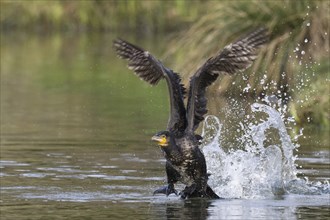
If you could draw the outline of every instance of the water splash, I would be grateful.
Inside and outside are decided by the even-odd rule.
[[[221,131],[222,125],[219,119],[215,116],[207,116],[204,123],[202,134],[204,141],[202,149],[206,159],[208,170],[210,174],[209,181],[210,185],[220,197],[227,198],[265,198],[288,193],[303,194],[326,193],[330,193],[330,184],[310,183],[297,177],[297,171],[295,163],[296,158],[293,154],[293,150],[299,146],[292,142],[290,137],[287,132],[281,114],[271,107],[267,105],[254,103],[251,107],[252,112],[249,115],[248,120],[240,124],[243,130],[243,134],[239,141],[242,146],[237,146],[237,149],[223,149],[221,143]],[[278,141],[275,143],[267,144],[269,130],[272,132],[276,131]]]

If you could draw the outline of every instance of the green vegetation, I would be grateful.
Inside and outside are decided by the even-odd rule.
[[[234,40],[239,36],[257,27],[264,26],[269,29],[270,41],[268,45],[262,49],[260,55],[252,67],[245,73],[234,76],[224,76],[211,88],[211,92],[227,96],[240,97],[250,96],[256,98],[274,94],[285,102],[290,101],[290,111],[300,124],[311,123],[315,125],[329,129],[330,112],[329,105],[329,40],[330,2],[325,0],[275,0],[250,0],[223,1],[199,0],[194,1],[184,0],[161,1],[155,0],[125,0],[101,1],[97,0],[71,1],[52,0],[46,2],[42,0],[1,0],[0,24],[3,32],[14,30],[38,31],[43,33],[50,32],[119,32],[129,33],[128,39],[143,35],[158,37],[160,34],[169,37],[174,36],[163,56],[170,58],[170,62],[174,63],[173,69],[179,70],[187,83],[191,74],[209,57],[225,45]]]
[[[213,92],[234,97],[244,96],[261,97],[268,95],[275,95],[285,103],[291,101],[291,113],[297,116],[298,122],[304,123],[310,121],[317,125],[329,128],[329,72],[329,37],[330,1],[292,1],[288,0],[276,1],[255,1],[225,1],[220,4],[216,4],[212,1],[206,6],[208,13],[194,23],[188,30],[184,30],[179,37],[174,39],[167,56],[178,54],[175,60],[178,64],[187,81],[194,70],[198,68],[209,56],[216,53],[222,47],[248,31],[261,26],[266,26],[270,33],[270,43],[264,47],[254,65],[246,73],[235,76],[224,76],[213,88]]]
[[[329,60],[323,62],[323,65],[316,65],[308,72],[304,73],[311,78],[305,87],[301,89],[301,91],[296,93],[295,96],[294,102],[290,103],[290,112],[294,117],[298,124],[303,125],[309,124],[323,127],[329,129],[330,127],[330,114],[329,97],[330,91],[329,82],[330,64]],[[308,81],[309,79],[305,80]]]
[[[1,13],[0,20],[2,29],[23,29],[41,31],[41,30],[56,31],[63,31],[116,30],[134,30],[138,33],[153,33],[170,29],[179,28],[177,25],[181,25],[197,16],[199,9],[199,1],[180,0],[162,1],[155,1],[151,0],[147,1],[131,0],[110,0],[106,1],[100,0],[73,0],[69,1],[55,0],[47,1],[47,3],[43,0],[1,0]]]

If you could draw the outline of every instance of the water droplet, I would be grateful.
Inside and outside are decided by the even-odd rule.
[[[248,92],[251,87],[250,83],[249,85],[248,83],[247,85],[243,90],[243,92]]]
[[[308,41],[307,37],[304,41],[304,43],[307,43]]]
[[[306,26],[308,26],[309,28],[310,24],[309,21]]]
[[[304,55],[305,53],[305,51],[301,51],[301,55]]]

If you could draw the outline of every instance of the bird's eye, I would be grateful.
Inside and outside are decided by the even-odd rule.
[[[163,138],[166,138],[166,136],[164,135],[160,136]]]

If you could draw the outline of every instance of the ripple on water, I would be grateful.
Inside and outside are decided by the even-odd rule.
[[[114,169],[118,168],[118,166],[96,166],[104,169]]]
[[[49,176],[54,176],[57,174],[53,173],[22,173],[24,174],[20,174],[19,176],[31,178],[43,178]]]
[[[33,193],[23,193],[16,197],[27,199],[40,199],[44,200],[63,201],[78,202],[101,201],[126,201],[135,200],[136,202],[140,202],[143,200],[150,200],[151,196],[149,196],[143,193],[133,192],[117,193],[113,193],[109,192],[109,193],[103,191],[89,192],[81,192],[83,191],[75,192],[71,192],[73,191],[66,192],[59,191],[55,192]]]
[[[8,187],[1,187],[2,190],[26,190],[37,189],[37,187],[35,186],[10,186]]]
[[[23,166],[30,166],[30,164],[26,163],[20,163],[16,161],[4,160],[0,160],[0,164],[1,168],[8,167]]]
[[[76,169],[80,167],[79,166],[75,166],[73,167],[69,166],[65,166],[63,167],[45,167],[37,168],[37,170],[46,171],[53,171],[61,173],[93,173],[100,172],[97,170],[86,170]]]

